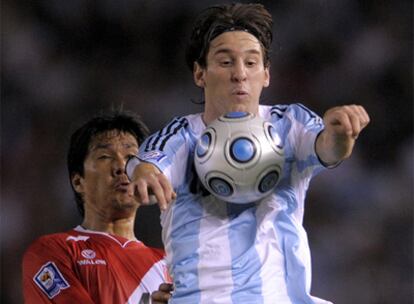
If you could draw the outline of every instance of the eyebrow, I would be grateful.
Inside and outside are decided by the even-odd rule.
[[[92,146],[90,149],[90,151],[94,151],[104,149],[109,149],[114,146],[111,144],[99,144]],[[138,145],[134,144],[131,144],[128,143],[121,145],[126,148],[138,148]]]
[[[215,52],[214,50],[213,56],[215,56],[222,53],[226,54],[231,53],[235,52],[234,51],[228,48],[218,48]],[[259,50],[255,49],[248,49],[250,50],[242,51],[245,53],[261,55],[261,52]]]

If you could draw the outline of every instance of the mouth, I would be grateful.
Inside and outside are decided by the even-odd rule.
[[[232,91],[232,95],[241,96],[247,96],[248,94],[249,93],[245,90],[240,89],[236,89]]]
[[[241,89],[234,89],[231,94],[237,100],[242,101],[248,98],[249,96],[248,91]]]
[[[130,183],[125,181],[120,181],[116,183],[115,183],[114,187],[116,191],[125,192],[125,193],[129,191],[130,189]]]

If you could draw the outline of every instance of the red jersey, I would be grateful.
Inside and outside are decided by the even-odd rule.
[[[99,304],[136,303],[148,303],[151,292],[156,291],[161,283],[168,281],[168,275],[163,258],[164,252],[159,249],[149,248],[139,241],[133,241],[117,236],[106,233],[86,230],[79,226],[67,232],[48,235],[41,237],[30,246],[23,257],[23,284],[25,303],[80,303],[84,304],[93,303]]]

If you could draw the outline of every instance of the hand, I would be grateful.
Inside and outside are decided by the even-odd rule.
[[[150,163],[142,162],[136,166],[133,173],[132,181],[135,186],[135,194],[140,197],[141,204],[150,204],[151,199],[150,195],[154,195],[155,199],[158,203],[161,210],[165,210],[168,204],[172,202],[176,198],[176,194],[173,189],[167,177],[154,165]]]
[[[321,160],[328,165],[334,164],[350,156],[352,152],[355,142],[362,130],[367,126],[370,121],[370,119],[367,113],[363,107],[359,105],[346,105],[332,108],[325,113],[323,118],[325,126],[325,128],[318,138],[316,144],[316,152]]]
[[[171,297],[172,296],[171,294],[173,290],[173,284],[168,283],[164,283],[159,286],[159,290],[152,293],[151,295],[152,303],[155,304],[161,304],[168,303],[168,301]]]

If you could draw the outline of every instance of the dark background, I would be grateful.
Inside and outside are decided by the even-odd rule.
[[[1,2],[1,289],[1,303],[22,303],[21,260],[23,252],[34,239],[43,234],[67,230],[80,223],[68,180],[65,161],[69,135],[79,124],[98,112],[121,107],[139,113],[154,132],[174,116],[202,111],[202,107],[190,101],[200,99],[201,93],[194,85],[184,62],[184,45],[196,13],[217,1],[192,1],[62,0],[35,1],[9,0]],[[312,181],[308,195],[304,223],[309,235],[313,261],[313,294],[341,304],[378,304],[411,303],[413,299],[413,116],[412,1],[383,1],[329,0],[277,1],[262,1],[274,16],[274,38],[271,71],[271,85],[263,94],[262,104],[302,102],[321,115],[330,107],[346,103],[361,103],[371,116],[371,123],[359,138],[353,156],[336,169],[322,173]],[[139,209],[137,232],[139,238],[151,245],[160,246],[157,207]]]

